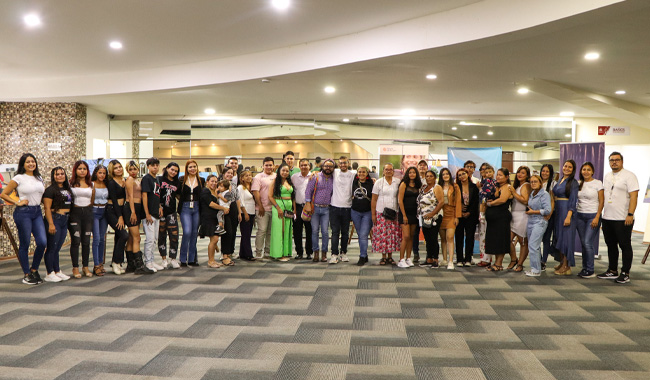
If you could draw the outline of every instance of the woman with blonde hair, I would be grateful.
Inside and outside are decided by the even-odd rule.
[[[111,262],[111,266],[116,276],[127,272],[123,266],[125,254],[125,249],[129,236],[123,213],[124,206],[126,199],[126,194],[124,174],[124,170],[121,164],[118,160],[111,160],[107,168],[109,181],[107,186],[108,190],[108,199],[105,212],[107,222],[115,232],[113,251]]]
[[[127,257],[127,273],[132,272],[135,274],[153,274],[155,272],[144,265],[143,254],[140,248],[140,226],[143,213],[142,208],[142,190],[139,175],[139,165],[134,161],[130,161],[126,168],[129,175],[126,181],[126,201],[124,204],[124,218],[129,232],[129,236],[126,247]]]

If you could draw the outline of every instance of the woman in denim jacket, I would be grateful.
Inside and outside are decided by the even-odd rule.
[[[527,226],[527,235],[529,243],[529,254],[531,270],[524,273],[528,276],[540,276],[541,272],[541,253],[540,248],[542,240],[548,224],[548,222],[544,217],[551,213],[551,199],[549,193],[544,190],[541,177],[537,175],[533,175],[530,179],[530,183],[532,190],[529,196],[528,207],[526,212],[529,216]]]

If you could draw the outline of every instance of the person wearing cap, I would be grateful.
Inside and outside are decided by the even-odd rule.
[[[320,173],[315,173],[309,181],[305,193],[305,204],[304,208],[305,212],[312,215],[311,221],[312,229],[312,240],[313,262],[327,262],[327,255],[329,240],[328,228],[329,222],[329,208],[332,198],[334,185],[333,174],[335,165],[333,159],[326,159],[322,165],[322,169]],[[319,246],[319,229],[321,232],[322,238],[322,242]],[[319,259],[319,252],[321,255]]]

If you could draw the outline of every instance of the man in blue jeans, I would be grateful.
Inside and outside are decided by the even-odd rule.
[[[326,262],[329,239],[328,233],[329,215],[329,206],[331,202],[333,190],[333,181],[332,174],[334,170],[334,160],[328,159],[323,162],[321,173],[315,173],[309,181],[305,193],[305,201],[304,211],[312,216],[311,220],[312,230],[312,240],[313,262]],[[319,231],[321,232],[322,238],[322,243],[319,247]],[[319,260],[319,252],[323,253]]]
[[[352,194],[352,184],[356,175],[356,171],[348,170],[349,161],[346,156],[339,157],[339,169],[335,169],[333,176],[334,180],[333,192],[329,215],[330,225],[332,232],[331,242],[332,248],[332,254],[329,263],[334,264],[338,263],[340,253],[340,260],[344,262],[349,262],[347,255],[347,247],[349,239],[349,229],[351,218]],[[340,237],[340,252],[339,249],[339,235]]]

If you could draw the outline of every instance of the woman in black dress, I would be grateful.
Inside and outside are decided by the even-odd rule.
[[[487,223],[485,246],[486,254],[495,255],[495,264],[486,269],[492,271],[503,271],[502,264],[505,254],[510,252],[510,229],[511,213],[509,209],[513,197],[511,189],[508,169],[502,168],[497,171],[496,178],[498,188],[495,193],[495,199],[487,201],[486,219]]]
[[[456,180],[458,186],[461,193],[462,209],[462,214],[455,232],[457,266],[462,266],[467,267],[471,266],[475,240],[475,234],[479,219],[479,191],[477,187],[469,178],[469,174],[466,169],[462,168],[457,171]]]
[[[418,205],[417,199],[422,185],[421,179],[416,167],[412,166],[406,170],[405,175],[400,183],[398,195],[398,200],[400,211],[398,214],[398,220],[402,230],[402,239],[400,247],[400,260],[397,267],[404,268],[415,266],[410,258],[413,245],[413,241],[419,222],[417,209]]]

